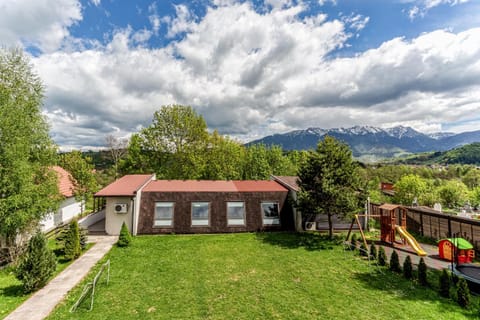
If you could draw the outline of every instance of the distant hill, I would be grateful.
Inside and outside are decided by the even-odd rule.
[[[424,152],[444,151],[464,145],[476,142],[480,142],[480,131],[467,132],[458,134],[448,133],[437,133],[430,135],[421,133],[409,127],[399,126],[386,129],[369,126],[357,126],[349,128],[336,128],[332,129],[310,128],[303,130],[298,130],[283,134],[277,134],[268,136],[248,143],[247,145],[264,143],[266,145],[278,145],[287,150],[298,150],[315,149],[318,143],[326,134],[344,142],[349,145],[354,156],[363,160],[377,160],[383,158],[389,158]]]
[[[440,164],[465,164],[480,165],[480,143],[476,142],[471,144],[466,145],[446,151],[442,152],[439,151],[437,152],[428,153],[412,156],[406,159],[399,160],[399,162],[410,164],[431,164],[435,163]]]

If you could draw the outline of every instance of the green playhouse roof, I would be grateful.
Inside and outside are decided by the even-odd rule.
[[[469,242],[466,240],[462,238],[447,238],[447,240],[454,244],[458,249],[473,249],[473,245]]]

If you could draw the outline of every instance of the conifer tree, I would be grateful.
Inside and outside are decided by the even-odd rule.
[[[73,260],[79,257],[81,253],[80,237],[80,233],[78,223],[76,219],[75,219],[69,224],[69,228],[65,238],[64,249],[65,258],[68,260]]]
[[[377,260],[377,251],[376,247],[374,243],[372,243],[370,247],[370,258],[373,260]]]
[[[403,274],[406,279],[412,279],[413,277],[413,271],[411,259],[409,255],[407,255],[404,261],[403,266]]]
[[[378,264],[381,266],[386,266],[387,264],[387,259],[385,251],[383,247],[384,246],[380,246],[379,248],[378,259]]]
[[[439,279],[439,292],[442,297],[448,298],[450,295],[450,277],[447,270],[445,269],[443,269]]]
[[[363,241],[361,243],[359,252],[360,256],[368,257],[369,254],[368,249],[365,245]]]
[[[457,283],[457,301],[460,306],[464,308],[469,308],[471,304],[471,296],[469,288],[467,283],[465,279],[461,278],[460,277]]]
[[[423,258],[421,258],[419,262],[418,269],[418,280],[421,286],[426,286],[428,285],[427,272],[427,267],[425,262]]]
[[[394,272],[400,273],[402,270],[400,264],[398,255],[396,251],[394,249],[390,257],[390,270]]]
[[[44,286],[55,270],[56,266],[56,261],[53,252],[49,250],[45,236],[39,230],[29,241],[27,248],[23,255],[21,256],[19,264],[15,271],[16,277],[22,282],[24,291],[26,293],[32,292]]]
[[[119,240],[118,238],[117,246],[122,247],[127,247],[130,245],[131,241],[131,235],[127,227],[124,221],[123,223],[120,231]]]

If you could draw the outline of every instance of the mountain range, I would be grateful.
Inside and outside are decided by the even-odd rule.
[[[456,134],[447,132],[442,132],[431,134],[425,134],[415,130],[410,127],[400,126],[385,129],[371,126],[355,126],[350,128],[336,128],[330,129],[314,128],[310,128],[303,130],[297,130],[282,134],[275,134],[256,140],[250,142],[246,145],[256,144],[275,145],[281,146],[285,150],[300,150],[315,149],[318,142],[326,135],[331,136],[349,145],[355,158],[370,161],[378,160],[380,158],[388,158],[402,156],[416,153],[436,151],[446,151],[467,144],[476,142],[480,142],[480,131],[465,132]]]

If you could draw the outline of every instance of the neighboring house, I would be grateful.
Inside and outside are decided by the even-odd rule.
[[[218,233],[241,232],[269,230],[293,230],[292,210],[287,201],[288,190],[280,184],[274,181],[220,181],[198,180],[155,180],[155,175],[127,175],[118,180],[96,193],[95,197],[106,197],[105,232],[114,235],[119,233],[121,225],[124,221],[133,234],[192,233]]]
[[[52,212],[47,214],[41,222],[40,220],[41,231],[47,232],[53,229],[57,226],[68,222],[81,213],[82,209],[82,202],[78,202],[75,198],[73,180],[69,172],[59,166],[55,166],[51,168],[57,173],[58,179],[58,188],[63,198],[62,202],[60,203],[59,208],[55,213]]]
[[[291,204],[293,213],[294,225],[296,231],[299,232],[303,231],[304,229],[302,217],[300,210],[297,210],[294,204],[297,200],[297,193],[300,189],[298,182],[298,176],[277,176],[271,175],[271,179],[279,183],[283,186],[289,190],[290,196],[293,203]]]

